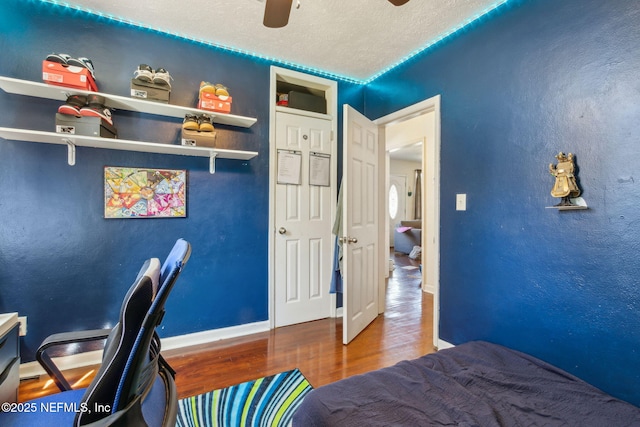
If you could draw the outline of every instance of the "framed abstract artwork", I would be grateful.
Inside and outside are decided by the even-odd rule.
[[[104,170],[105,218],[186,218],[186,198],[187,176],[186,170],[153,169],[105,166]]]

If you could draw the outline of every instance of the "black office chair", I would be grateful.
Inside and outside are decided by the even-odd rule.
[[[95,378],[86,390],[73,390],[69,388],[60,393],[16,405],[16,411],[0,413],[0,426],[90,426],[94,427],[103,426],[175,426],[177,413],[177,394],[173,377],[173,371],[160,354],[160,340],[155,330],[163,316],[166,299],[190,255],[190,245],[184,239],[179,239],[162,266],[157,258],[147,260],[126,295],[121,309],[119,321],[108,336],[105,346],[102,364]],[[46,353],[46,349],[56,345],[50,336],[45,342],[47,346],[41,353],[44,363],[52,362],[46,368],[48,372],[60,373]],[[57,334],[63,344],[73,342],[70,335]],[[68,383],[61,374],[55,379],[58,385]],[[87,341],[87,335],[79,333],[79,341]]]

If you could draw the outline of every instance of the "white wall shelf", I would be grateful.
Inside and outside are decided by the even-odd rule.
[[[257,152],[177,145],[67,134],[0,127],[0,137],[9,140],[66,145],[68,150],[68,165],[74,165],[76,157],[75,146],[154,153],[205,157],[209,158],[211,174],[215,172],[215,158],[247,160],[257,156]],[[105,97],[105,106],[109,108],[143,113],[175,118],[182,118],[188,113],[209,115],[214,123],[234,126],[244,128],[249,128],[258,121],[254,118],[226,114],[186,107],[102,93],[23,80],[0,76],[0,88],[8,93],[42,98],[61,101],[65,101],[71,94],[97,94]]]
[[[75,146],[130,151],[191,156],[210,158],[210,173],[215,173],[215,158],[226,159],[249,160],[257,156],[258,152],[237,150],[219,149],[205,147],[187,146],[127,140],[67,134],[0,127],[0,137],[8,140],[66,145],[68,150],[68,165],[75,165]]]
[[[214,123],[248,128],[257,122],[256,118],[220,113],[194,108],[156,102],[97,92],[92,92],[80,89],[58,86],[0,76],[0,87],[7,93],[64,101],[72,94],[96,94],[105,97],[105,106],[109,108],[157,115],[176,118],[182,118],[188,113],[209,115]]]
[[[571,210],[584,210],[589,209],[585,200],[581,196],[576,198],[571,198],[570,200],[572,204],[570,205],[563,205],[547,206],[546,209],[555,209],[560,211]]]

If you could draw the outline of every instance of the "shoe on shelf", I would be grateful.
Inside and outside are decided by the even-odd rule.
[[[149,83],[153,81],[154,77],[154,70],[148,65],[144,64],[140,64],[134,73],[134,79],[145,82]]]
[[[70,58],[66,61],[68,65],[76,66],[88,69],[93,78],[95,79],[94,68],[92,61],[90,59],[83,57],[79,58]]]
[[[198,116],[199,130],[203,132],[212,132],[214,131],[214,127],[210,116],[205,114],[203,114]]]
[[[46,58],[47,61],[54,62],[62,64],[67,65],[69,59],[72,59],[70,55],[62,53],[51,53],[53,54],[49,54]]]
[[[98,95],[91,94],[87,96],[87,105],[80,109],[80,113],[82,116],[93,117],[100,117],[111,125],[113,125],[113,123],[110,109],[104,106],[105,97]]]
[[[215,87],[215,95],[221,98],[228,97],[229,95],[228,88],[221,84],[216,84]]]
[[[185,130],[196,131],[200,130],[198,116],[197,116],[193,114],[186,114],[184,118],[182,128]]]
[[[208,82],[202,81],[200,85],[199,93],[199,97],[202,98],[202,93],[210,93],[215,95],[215,93],[216,89],[214,85]]]
[[[153,75],[153,83],[161,85],[168,86],[170,90],[171,86],[170,80],[172,79],[169,73],[166,69],[162,68],[156,69]]]
[[[68,115],[72,115],[78,117],[82,116],[81,112],[81,108],[85,106],[87,102],[87,96],[83,95],[70,95],[67,99],[65,104],[61,105],[58,109],[58,113]]]

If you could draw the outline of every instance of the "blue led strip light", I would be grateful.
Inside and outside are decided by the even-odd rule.
[[[363,84],[362,80],[310,67],[276,58],[263,55],[253,52],[229,46],[221,45],[180,34],[149,27],[141,23],[131,21],[126,19],[70,4],[66,2],[55,0],[32,0],[39,3],[43,3],[68,12],[77,12],[85,14],[98,20],[104,20],[119,24],[160,34],[176,38],[228,52],[252,58],[268,61],[275,64],[287,66],[298,70],[315,74],[336,80],[358,84]]]
[[[267,61],[336,80],[354,84],[365,85],[369,83],[422,53],[459,33],[465,29],[477,23],[504,4],[517,0],[500,0],[460,25],[445,33],[391,65],[364,80],[342,75],[263,55],[253,52],[229,46],[221,45],[187,36],[149,27],[143,24],[108,14],[77,6],[58,0],[32,0],[41,3],[71,12],[79,12],[100,20],[104,20],[119,24],[181,39],[187,41],[243,56]]]
[[[444,41],[453,37],[469,27],[475,24],[479,23],[480,19],[487,18],[490,13],[496,11],[501,6],[513,1],[515,0],[499,0],[471,18],[454,28],[445,33],[442,34],[422,47],[414,51],[393,64],[366,79],[360,82],[365,85],[370,83],[374,80],[385,74],[408,61],[420,54]]]

